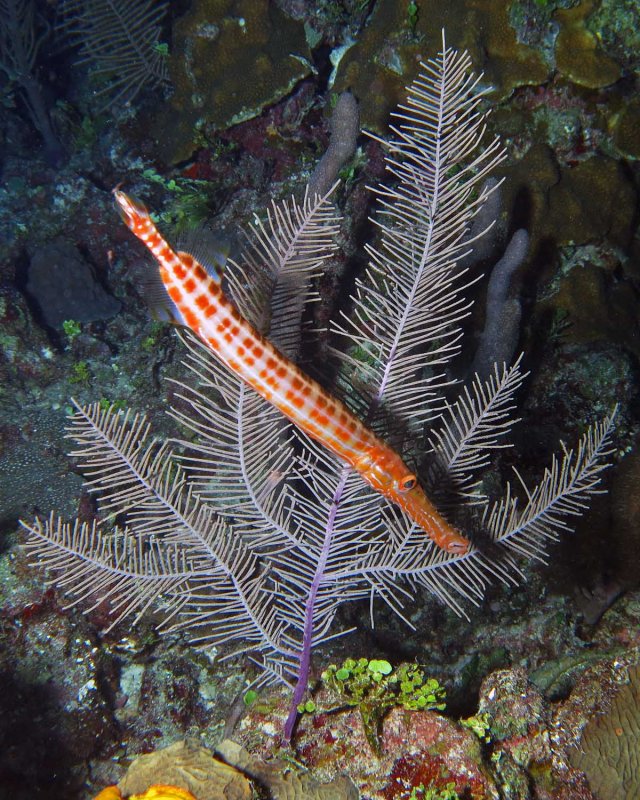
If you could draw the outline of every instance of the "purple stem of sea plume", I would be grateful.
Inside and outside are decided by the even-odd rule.
[[[291,741],[295,724],[298,714],[298,707],[304,698],[308,685],[314,629],[314,614],[318,591],[325,573],[326,565],[331,549],[334,531],[335,520],[350,468],[344,467],[339,481],[336,487],[327,519],[323,543],[317,567],[310,586],[305,608],[305,617],[304,630],[299,662],[298,678],[295,686],[290,709],[284,728],[284,737],[287,742]]]

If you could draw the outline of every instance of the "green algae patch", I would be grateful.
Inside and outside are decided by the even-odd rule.
[[[591,89],[599,89],[615,83],[622,76],[622,70],[615,60],[605,53],[600,44],[598,36],[588,29],[586,22],[595,4],[591,0],[571,9],[557,11],[556,18],[560,25],[555,49],[557,69],[564,77],[581,86]]]
[[[250,0],[199,0],[175,23],[169,69],[175,91],[168,104],[159,110],[152,124],[160,156],[170,163],[188,159],[204,131],[224,129],[259,115],[263,109],[284,97],[299,81],[310,73],[309,56],[303,25],[288,17],[272,3],[257,3]]]

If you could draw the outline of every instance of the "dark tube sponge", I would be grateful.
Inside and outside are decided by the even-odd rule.
[[[529,241],[527,230],[519,229],[513,235],[502,257],[493,268],[489,281],[487,293],[485,325],[472,367],[471,372],[485,378],[492,374],[494,365],[510,364],[518,342],[520,328],[521,310],[520,302],[513,289],[513,281],[514,275],[526,257]]]
[[[339,172],[342,167],[355,153],[357,136],[359,132],[359,117],[358,104],[353,94],[347,91],[340,94],[331,119],[331,136],[329,146],[317,165],[309,181],[309,195],[312,199],[314,194],[325,196],[336,181]]]

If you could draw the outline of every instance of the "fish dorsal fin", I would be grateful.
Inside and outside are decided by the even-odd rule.
[[[200,267],[215,284],[220,285],[222,281],[222,267],[214,264],[212,262],[204,263],[198,259],[190,252],[179,250],[177,254],[183,264],[191,270],[193,270],[197,267]]]
[[[222,289],[227,298],[242,316],[246,320],[261,333],[265,335],[269,332],[271,286],[265,291],[265,269],[248,271],[242,268],[232,259],[227,257],[237,244],[234,234],[224,230],[213,230],[205,225],[188,232],[180,241],[180,248],[191,255],[200,262],[215,281],[216,275],[220,276]]]
[[[222,231],[219,235],[206,226],[202,226],[181,237],[179,243],[179,256],[188,255],[195,262],[203,267],[211,279],[220,284],[222,280],[230,249],[230,240]]]

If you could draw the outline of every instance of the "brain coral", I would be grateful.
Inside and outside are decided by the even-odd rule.
[[[571,759],[573,765],[584,772],[595,795],[602,800],[636,800],[640,795],[640,665],[629,669],[629,683],[625,684],[616,695],[607,714],[594,716],[585,728],[580,746]]]

